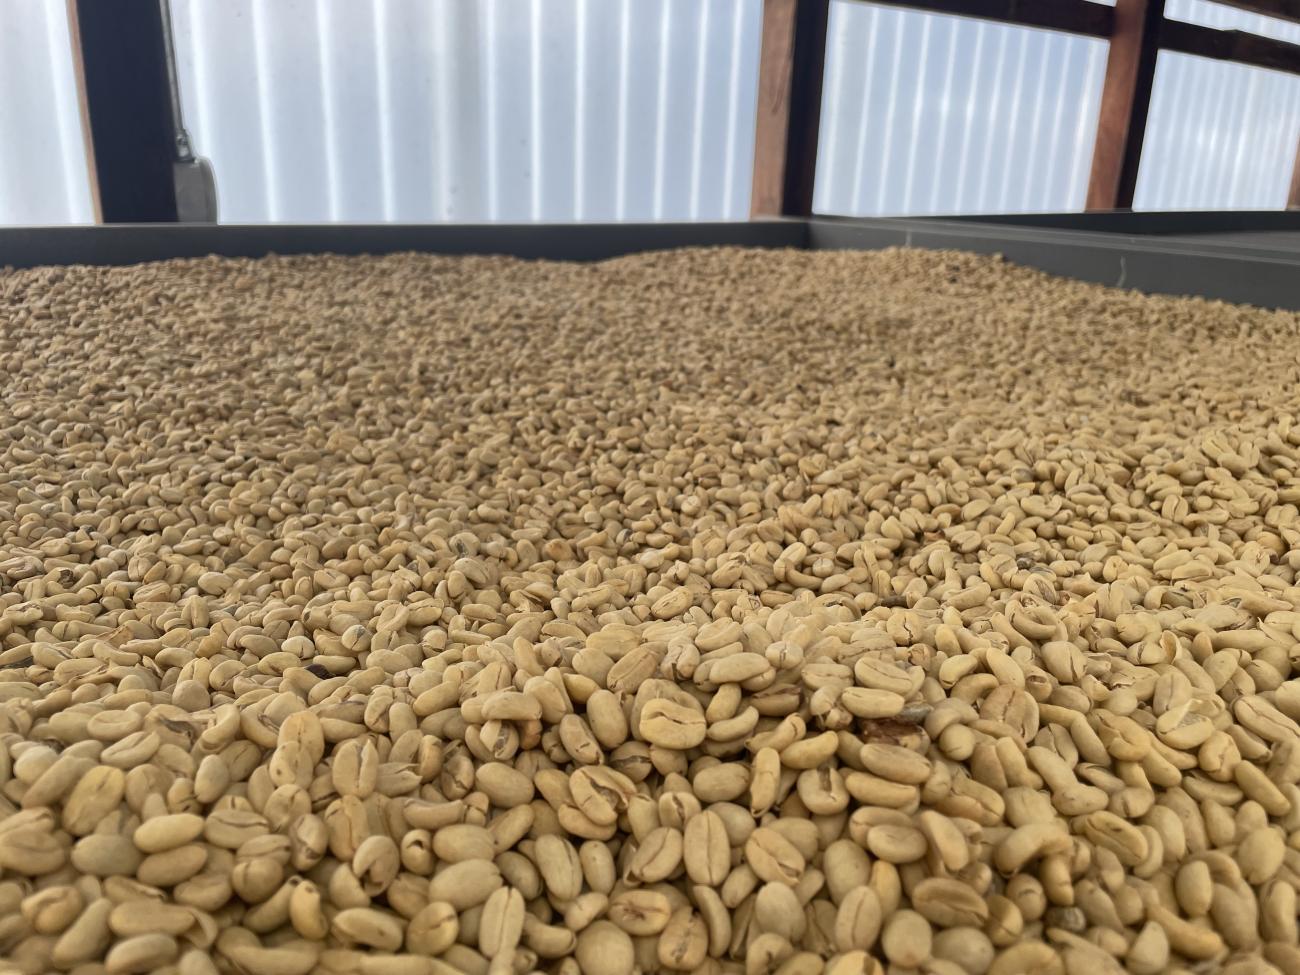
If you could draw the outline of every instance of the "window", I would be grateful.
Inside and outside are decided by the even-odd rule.
[[[1232,209],[1285,207],[1300,129],[1300,76],[1165,51],[1159,54],[1133,207],[1140,209]],[[1170,17],[1221,29],[1238,29],[1300,43],[1300,26],[1198,0],[1170,0],[1166,11]]]
[[[185,119],[198,151],[214,162],[222,221],[515,221],[747,218],[762,0],[374,0],[342,3],[319,0],[171,0]]]
[[[1083,207],[1107,51],[1106,42],[1064,34],[842,0],[834,0],[831,10],[814,210],[824,213],[868,215],[1071,210]]]
[[[53,0],[4,0],[4,29],[0,31],[0,179],[0,224],[57,224],[94,222],[94,218],[65,5]]]

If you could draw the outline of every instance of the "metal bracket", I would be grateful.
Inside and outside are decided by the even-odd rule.
[[[218,215],[215,175],[210,161],[194,154],[190,136],[184,125],[176,62],[169,0],[158,0],[160,11],[174,142],[175,159],[173,169],[176,198],[177,220],[183,223],[216,223]]]

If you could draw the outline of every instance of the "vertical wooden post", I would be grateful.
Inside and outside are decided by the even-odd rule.
[[[1132,205],[1148,112],[1158,50],[1159,32],[1163,18],[1164,0],[1118,0],[1116,5],[1086,202],[1087,210],[1127,209]]]
[[[818,144],[829,0],[764,0],[751,205],[751,217],[806,216],[811,214]]]
[[[1298,145],[1288,194],[1287,205],[1287,209],[1300,209],[1300,145]]]
[[[74,77],[78,99],[78,105],[93,215],[96,224],[104,223],[103,219],[93,138],[90,124],[89,109],[76,0],[65,0],[71,48]]]
[[[174,222],[178,219],[173,167],[175,150],[160,0],[69,0],[68,11],[83,118],[88,134],[88,158],[98,219],[107,223]]]

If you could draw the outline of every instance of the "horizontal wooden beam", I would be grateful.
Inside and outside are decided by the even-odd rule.
[[[1268,69],[1300,74],[1300,45],[1235,30],[1220,30],[1166,19],[1160,30],[1160,48],[1177,52],[1219,60],[1231,61]]]
[[[923,12],[946,14],[969,17],[1022,26],[1056,30],[1076,34],[1099,37],[1109,37],[1112,29],[1114,12],[1110,6],[1085,0],[877,0],[885,5],[905,8]]]
[[[1250,12],[1278,18],[1300,23],[1300,0],[1217,0],[1218,3]]]

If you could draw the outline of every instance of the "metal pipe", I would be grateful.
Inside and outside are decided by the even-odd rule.
[[[191,161],[194,157],[188,133],[184,126],[173,39],[172,23],[170,13],[170,0],[159,0],[165,60],[168,81],[176,160],[182,162]]]

